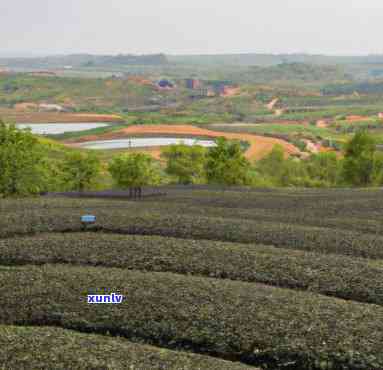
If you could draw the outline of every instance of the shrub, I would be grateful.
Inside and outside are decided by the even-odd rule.
[[[249,369],[248,366],[194,354],[171,351],[150,346],[132,343],[120,338],[114,338],[88,334],[82,334],[59,328],[43,328],[7,326],[1,325],[0,330],[0,363],[5,364],[8,369],[33,369],[51,368],[64,370],[69,369],[129,369],[144,370],[148,369],[159,370],[192,370],[199,369],[214,370]]]

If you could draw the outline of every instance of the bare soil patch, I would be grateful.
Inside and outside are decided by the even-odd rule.
[[[76,113],[67,113],[45,112],[30,112],[18,110],[8,109],[2,109],[0,112],[0,117],[6,120],[17,123],[74,123],[97,122],[124,122],[123,118],[117,115],[109,114]]]
[[[282,145],[287,155],[297,155],[301,153],[298,148],[284,140],[243,133],[232,133],[215,131],[201,128],[189,125],[135,125],[113,132],[97,135],[82,137],[75,142],[84,142],[98,140],[107,140],[118,139],[135,135],[139,135],[146,134],[151,135],[156,134],[161,135],[165,134],[174,135],[194,136],[215,138],[220,137],[224,137],[228,139],[234,139],[249,142],[250,146],[245,154],[248,159],[255,160],[262,158],[268,154],[269,154],[275,145]],[[152,152],[157,158],[158,154],[158,149]]]
[[[350,115],[352,116],[347,116],[346,119],[347,122],[355,122],[368,121],[372,118],[369,117],[356,115]]]

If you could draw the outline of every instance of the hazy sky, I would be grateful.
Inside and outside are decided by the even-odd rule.
[[[233,53],[246,52],[269,53],[293,53],[297,52],[339,54],[383,54],[383,0],[171,0],[0,0],[0,54],[16,52],[39,53],[44,54],[78,52],[101,53],[152,53],[163,52],[172,54],[199,53]]]

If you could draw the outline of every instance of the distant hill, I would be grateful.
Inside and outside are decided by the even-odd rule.
[[[218,65],[265,66],[271,66],[286,63],[302,63],[328,65],[340,64],[344,65],[351,64],[383,64],[383,55],[355,56],[332,56],[320,55],[298,54],[233,54],[211,55],[182,55],[168,56],[168,61],[175,63],[187,64],[206,65],[218,64]]]
[[[21,57],[9,58],[0,58],[0,66],[4,66],[16,68],[62,68],[66,66],[70,66],[74,68],[83,67],[100,67],[124,65],[168,65],[168,58],[163,54],[139,55],[124,54],[116,55],[102,55],[80,54],[74,54],[72,55],[62,55],[42,57],[20,58]]]
[[[171,55],[159,54],[137,55],[130,54],[110,55],[77,54],[40,57],[8,57],[4,54],[0,54],[0,66],[16,67],[23,68],[58,68],[66,66],[71,66],[75,68],[82,67],[93,67],[141,65],[156,66],[165,66],[170,64],[204,66],[240,66],[244,67],[253,66],[267,67],[290,63],[301,63],[317,65],[369,65],[373,67],[375,65],[383,65],[383,55],[353,56],[333,56],[301,54],[250,54],[195,55]]]
[[[204,80],[230,80],[236,83],[247,83],[290,80],[305,81],[374,80],[383,78],[383,55],[353,56],[335,56],[300,54],[234,54],[212,55],[171,55],[159,54],[137,55],[130,54],[106,55],[78,54],[23,58],[19,57],[9,58],[2,58],[0,53],[0,68],[3,67],[20,72],[36,70],[50,70],[55,69],[63,71],[68,75],[68,70],[78,71],[80,74],[108,72],[115,73],[119,72],[134,75],[143,75],[154,80],[163,78],[172,79],[180,79],[192,77]]]
[[[266,67],[250,67],[251,73],[249,73],[254,82],[267,82],[290,81],[312,82],[319,81],[340,81],[349,79],[342,66],[336,65],[318,65],[302,63],[283,63],[274,66]]]

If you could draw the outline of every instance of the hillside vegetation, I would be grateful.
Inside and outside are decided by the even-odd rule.
[[[98,108],[104,111],[119,110],[129,105],[136,106],[150,104],[150,100],[157,95],[152,87],[138,84],[129,80],[121,81],[117,80],[95,79],[71,78],[49,77],[39,77],[33,76],[16,74],[18,75],[0,76],[0,106],[7,107],[12,107],[18,103],[33,103],[46,102],[60,104],[74,111],[97,111]]]
[[[49,360],[60,368],[79,366],[87,361],[102,364],[113,356],[115,368],[123,368],[122,363],[168,369],[177,367],[206,369],[247,368],[307,370],[342,369],[381,369],[383,365],[382,348],[383,321],[381,226],[382,190],[329,190],[271,191],[236,188],[201,187],[164,187],[159,195],[136,202],[127,200],[49,198],[2,201],[0,205],[0,294],[4,299],[0,316],[0,341],[10,341],[11,346],[0,350],[0,357],[8,356],[14,365],[25,364],[34,349],[48,357],[37,357],[30,363],[39,366]],[[104,290],[125,295],[121,305],[87,305],[85,295]],[[56,344],[75,349],[85,341],[93,344],[91,352],[82,351],[76,358],[66,353],[55,358]],[[97,215],[97,223],[84,231],[79,217],[86,213]],[[9,351],[23,352],[23,357],[17,357]],[[34,336],[33,346],[27,339]]]

